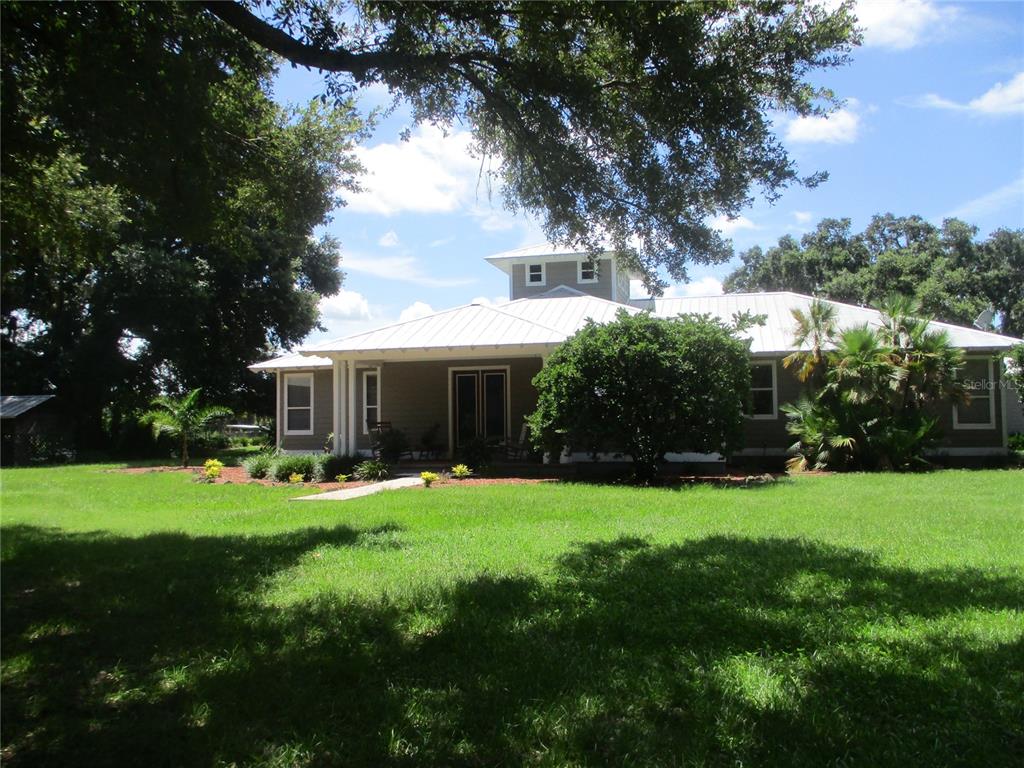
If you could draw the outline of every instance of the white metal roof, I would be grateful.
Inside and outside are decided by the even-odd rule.
[[[470,304],[439,312],[420,318],[385,326],[381,328],[322,343],[312,347],[303,354],[319,352],[340,353],[368,353],[394,351],[474,349],[531,345],[551,345],[563,342],[567,334],[555,328],[505,312],[504,305],[497,306]]]
[[[586,253],[586,251],[571,247],[562,247],[546,242],[494,254],[484,258],[489,262],[503,261],[508,260],[541,258],[570,255],[580,255]]]
[[[765,293],[728,294],[712,296],[679,298],[662,298],[635,302],[641,306],[649,306],[653,300],[653,313],[660,317],[671,317],[686,313],[708,314],[729,322],[736,313],[747,311],[756,315],[766,315],[765,325],[752,327],[745,335],[752,340],[752,353],[787,352],[797,349],[793,343],[794,319],[791,310],[798,309],[808,312],[814,297],[790,292]],[[954,345],[967,349],[1007,349],[1021,342],[1017,339],[972,328],[935,321],[931,327],[947,331]],[[837,326],[841,329],[867,324],[873,326],[881,326],[881,313],[875,309],[829,301],[837,310]]]
[[[612,321],[619,310],[624,310],[631,314],[642,311],[634,307],[585,294],[565,286],[559,286],[542,294],[510,302],[501,306],[503,311],[531,321],[559,330],[566,338],[582,328],[588,318],[600,323]]]
[[[635,313],[648,309],[661,318],[690,313],[709,314],[729,323],[735,314],[743,312],[766,316],[765,324],[746,331],[754,354],[785,353],[794,350],[793,333],[795,324],[792,309],[808,311],[814,298],[790,292],[733,294],[700,297],[642,300],[631,306],[584,294],[570,287],[558,286],[542,294],[498,305],[470,304],[323,343],[302,351],[250,366],[251,370],[274,370],[331,366],[329,355],[365,356],[392,353],[406,354],[422,352],[483,355],[500,349],[505,354],[527,346],[534,349],[554,347],[579,330],[589,318],[600,323],[612,321],[619,310]],[[1009,348],[1021,341],[976,329],[936,322],[933,326],[947,330],[954,344],[963,348],[994,350]],[[882,318],[877,310],[830,301],[836,307],[838,327],[845,328],[866,324],[880,326]]]
[[[265,361],[248,366],[251,371],[272,371],[286,369],[332,367],[332,361],[328,358],[312,356],[303,356],[297,352],[287,354]]]
[[[513,264],[535,261],[563,261],[587,256],[588,252],[575,247],[562,247],[549,243],[541,243],[499,253],[486,257],[485,260],[504,272],[510,273]],[[616,252],[611,250],[602,250],[598,255],[602,257],[614,259],[618,269],[625,269],[616,257]],[[640,274],[632,269],[628,269],[628,273],[631,278],[639,278]]]

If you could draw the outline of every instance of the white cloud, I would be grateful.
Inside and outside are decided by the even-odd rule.
[[[383,247],[388,248],[397,246],[399,243],[399,238],[397,234],[394,230],[389,230],[378,240],[378,244]]]
[[[429,243],[429,247],[434,248],[449,244],[455,241],[455,236],[450,236],[442,238],[436,239]]]
[[[859,0],[855,6],[854,12],[863,31],[865,45],[899,50],[905,50],[944,37],[962,20],[963,11],[953,4],[941,4],[928,0]]]
[[[477,304],[485,306],[494,306],[503,304],[508,302],[508,296],[497,296],[492,298],[484,296],[477,296],[468,303],[473,304]]]
[[[786,127],[785,140],[796,143],[820,143],[837,144],[854,142],[859,134],[860,116],[850,108],[844,108],[826,116],[802,116],[791,120]],[[856,103],[851,101],[851,106]]]
[[[434,314],[435,310],[427,303],[420,301],[417,301],[402,310],[398,318],[398,322],[404,322],[428,316]]]
[[[689,297],[719,295],[723,294],[723,285],[721,281],[711,276],[707,276],[696,281],[683,284],[676,284],[668,286],[665,290],[663,296],[666,298]]]
[[[798,224],[806,224],[810,223],[813,217],[813,213],[806,211],[793,211],[793,216]]]
[[[330,321],[365,320],[372,318],[368,301],[361,293],[342,288],[337,295],[321,299],[318,306],[323,320]]]
[[[385,142],[372,147],[358,147],[356,153],[368,173],[360,180],[364,190],[347,197],[348,209],[360,213],[372,213],[390,216],[405,212],[430,213],[444,213],[472,209],[478,197],[486,195],[486,163],[481,170],[481,160],[471,155],[472,137],[470,131],[460,130],[445,131],[435,126],[418,126],[408,141]]]
[[[470,284],[477,281],[473,278],[450,278],[435,276],[426,272],[418,260],[411,256],[378,256],[346,255],[342,260],[340,266],[345,270],[368,274],[379,278],[407,282],[430,287],[450,287]]]
[[[1024,210],[1024,173],[1019,178],[987,194],[969,201],[946,214],[943,218],[952,217],[964,219],[968,221],[999,213],[1015,207],[1018,212]]]
[[[742,230],[755,230],[760,228],[755,223],[748,218],[742,215],[731,219],[724,215],[718,215],[709,222],[711,226],[727,236]]]
[[[920,97],[909,102],[913,106],[944,109],[969,112],[986,115],[1015,114],[1024,112],[1024,72],[1019,72],[1007,83],[997,83],[982,95],[966,103],[960,103],[932,93]]]

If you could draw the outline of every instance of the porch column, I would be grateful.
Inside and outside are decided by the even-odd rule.
[[[282,385],[283,372],[279,369],[275,371],[275,417],[274,421],[276,430],[276,440],[275,447],[281,449],[282,422],[283,416],[281,407]]]
[[[341,393],[343,370],[344,363],[336,358],[332,358],[332,403],[333,421],[332,425],[333,441],[332,450],[335,455],[341,455],[344,451],[344,438],[342,434],[343,417],[342,408],[343,399]]]
[[[356,454],[356,431],[357,413],[355,397],[356,385],[356,371],[354,359],[347,361],[347,382],[346,395],[348,403],[347,413],[348,417],[347,422],[348,431],[347,452],[352,454]]]

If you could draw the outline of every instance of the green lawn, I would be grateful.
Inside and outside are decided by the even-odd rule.
[[[197,765],[866,765],[1020,765],[1024,754],[1024,472],[950,471],[926,475],[805,477],[770,488],[657,490],[571,485],[412,489],[341,503],[290,503],[302,489],[193,484],[185,474],[123,475],[95,467],[2,471],[2,757],[8,766]]]

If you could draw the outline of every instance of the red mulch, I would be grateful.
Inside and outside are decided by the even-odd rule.
[[[290,483],[283,483],[268,479],[254,479],[249,477],[243,467],[230,467],[226,466],[222,468],[220,477],[212,482],[215,484],[258,484],[266,486],[286,486]],[[152,472],[189,472],[196,475],[201,471],[201,467],[193,467],[183,468],[179,466],[154,466],[152,467],[131,467],[119,469],[114,471],[132,474],[142,474]],[[343,484],[336,482],[310,483],[303,483],[304,488],[314,488],[325,491],[354,488],[369,484],[367,482],[352,480]]]

